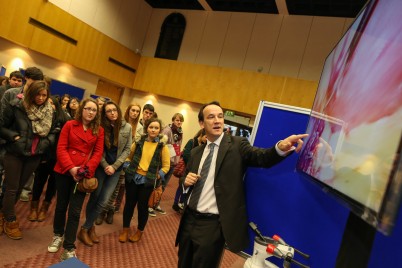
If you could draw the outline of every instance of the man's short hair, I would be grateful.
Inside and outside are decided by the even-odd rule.
[[[43,80],[44,76],[43,77],[43,73],[39,68],[35,67],[28,67],[25,71],[25,78],[29,79],[29,78],[33,80]]]
[[[154,112],[155,110],[154,106],[151,104],[145,104],[143,108],[143,112],[145,110],[150,110],[148,111]]]
[[[204,108],[210,105],[216,105],[222,108],[219,102],[217,101],[213,101],[208,103],[207,103],[203,105],[200,109],[198,116],[198,118],[199,122],[203,122],[204,120],[203,110],[206,109]]]
[[[180,120],[182,122],[184,122],[184,116],[180,113],[175,113],[172,117],[172,121],[174,121],[178,116]]]
[[[23,76],[20,71],[14,71],[10,73],[9,77],[10,79],[14,77],[19,79],[23,79]]]

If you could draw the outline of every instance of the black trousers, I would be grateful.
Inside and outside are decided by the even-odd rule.
[[[5,191],[2,202],[2,210],[7,221],[12,221],[16,220],[15,207],[14,207],[19,197],[23,187],[37,167],[40,162],[41,156],[37,155],[28,157],[19,157],[9,153],[6,153],[4,160],[5,178],[4,182],[6,186]]]
[[[178,266],[180,268],[185,268],[189,267],[196,268],[208,268],[219,267],[223,254],[224,246],[225,242],[221,228],[221,226],[218,215],[199,214],[187,208],[183,216],[183,221],[179,241],[179,248],[178,255],[179,259]]]
[[[124,208],[123,213],[123,227],[126,228],[130,227],[130,223],[132,218],[134,214],[134,209],[138,203],[138,224],[137,229],[143,232],[147,223],[149,214],[148,213],[148,201],[153,190],[153,187],[144,187],[144,184],[137,185],[134,181],[127,182],[126,180],[125,184],[126,190],[126,196],[125,194],[126,199]]]
[[[75,243],[77,232],[79,225],[80,216],[85,198],[87,194],[77,190],[74,194],[74,190],[76,183],[72,177],[73,176],[56,173],[55,175],[57,194],[57,200],[55,212],[53,225],[54,233],[61,236],[64,235],[63,248],[70,250],[75,248]],[[66,214],[68,210],[68,220]]]
[[[43,191],[44,187],[47,181],[47,185],[44,202],[45,201],[50,203],[56,192],[55,175],[53,169],[55,165],[55,160],[48,160],[50,161],[40,163],[36,170],[35,169],[35,174],[32,192],[32,201],[39,201],[41,195]]]

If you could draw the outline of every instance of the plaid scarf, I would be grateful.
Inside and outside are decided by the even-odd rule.
[[[161,166],[161,152],[164,145],[162,141],[161,143],[158,138],[153,142],[158,142],[158,144],[153,155],[152,159],[147,171],[146,178],[149,179],[148,183],[145,184],[151,183],[154,184],[154,182],[157,177],[158,170]],[[142,151],[147,135],[144,135],[136,144],[136,146],[132,161],[131,162],[125,173],[131,175],[135,175],[138,166],[142,155]]]
[[[38,135],[41,137],[45,137],[49,134],[52,124],[53,113],[53,109],[49,102],[46,102],[46,103],[40,106],[33,105],[28,109],[26,109],[27,114],[32,123],[33,133]]]

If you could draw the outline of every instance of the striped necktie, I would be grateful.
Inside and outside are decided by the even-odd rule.
[[[203,164],[201,171],[200,177],[196,184],[195,184],[193,189],[191,195],[190,201],[188,205],[190,209],[196,210],[199,199],[204,185],[208,175],[212,160],[215,144],[210,142],[209,147],[210,151]]]

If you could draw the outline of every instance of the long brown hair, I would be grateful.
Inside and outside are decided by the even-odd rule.
[[[111,101],[106,101],[103,105],[101,111],[101,125],[104,129],[105,137],[104,135],[105,144],[108,149],[110,149],[112,144],[117,147],[118,146],[118,142],[119,132],[122,125],[122,113],[120,108],[115,102]],[[108,106],[109,105],[113,105],[117,108],[118,116],[114,126],[112,126],[110,121],[109,120],[106,115],[106,106]],[[110,139],[111,134],[110,136],[112,129],[113,131],[114,139],[112,142]]]
[[[47,91],[47,97],[45,101],[44,100],[44,104],[46,104],[50,95],[50,92],[46,82],[42,81],[35,81],[33,82],[32,82],[24,93],[24,98],[23,102],[26,109],[29,109],[33,106],[31,105],[36,105],[35,102],[35,98],[39,93],[40,91],[45,90]]]
[[[132,129],[132,137],[134,138],[136,133],[136,129],[139,122],[141,111],[142,110],[141,105],[140,105],[136,103],[133,103],[129,105],[126,110],[124,116],[125,121],[131,125]],[[135,106],[139,107],[140,110],[138,115],[136,119],[134,121],[130,120],[130,116],[129,115],[130,111],[133,106]]]
[[[80,103],[78,110],[75,115],[75,120],[79,121],[79,122],[83,123],[82,117],[83,111],[83,109],[88,102],[93,102],[98,108],[98,106],[97,102],[93,99],[89,98],[85,99]],[[97,112],[94,119],[90,122],[88,127],[91,129],[94,135],[98,135],[100,124],[100,113],[98,110]]]

